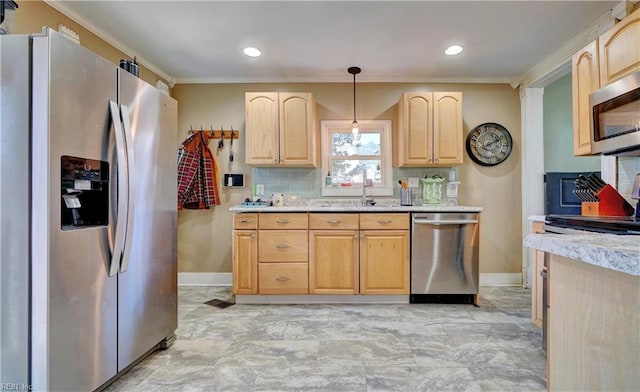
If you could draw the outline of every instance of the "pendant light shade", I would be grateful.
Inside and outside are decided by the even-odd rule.
[[[347,72],[353,75],[353,113],[352,134],[354,139],[358,135],[359,131],[358,124],[356,117],[356,75],[361,72],[361,68],[357,67],[350,67]]]

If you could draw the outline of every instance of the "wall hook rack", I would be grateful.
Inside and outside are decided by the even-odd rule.
[[[187,133],[191,134],[202,131],[207,138],[208,139],[231,139],[233,132],[233,139],[239,139],[239,131],[234,129],[227,130],[223,129],[213,130],[215,129],[203,130],[201,126],[199,130],[194,130],[191,126]]]

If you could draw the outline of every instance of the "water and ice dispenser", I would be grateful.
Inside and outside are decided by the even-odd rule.
[[[108,226],[109,206],[109,166],[108,162],[85,158],[66,156],[61,156],[61,230],[67,230],[95,226]]]

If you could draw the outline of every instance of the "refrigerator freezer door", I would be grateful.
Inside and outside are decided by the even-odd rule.
[[[91,226],[61,230],[61,215],[64,204],[62,200],[61,156],[79,157],[106,162],[114,169],[114,143],[110,125],[109,102],[117,99],[117,67],[109,62],[54,32],[50,31],[47,37],[33,37],[33,77],[32,150],[33,157],[32,194],[32,381],[34,390],[92,391],[117,374],[117,277],[109,278],[107,269],[110,261],[109,239],[110,226]],[[117,189],[113,174],[110,178],[109,190]],[[107,202],[112,213],[116,210],[115,201]],[[109,225],[114,223],[110,216]]]
[[[175,155],[177,148],[177,104],[175,100],[162,94],[156,89],[128,73],[120,72],[119,103],[127,107],[131,127],[129,131],[133,144],[133,160],[129,162],[130,182],[132,188],[133,206],[129,210],[130,229],[126,233],[125,252],[118,283],[119,296],[118,309],[118,370],[122,370],[166,338],[173,335],[177,325],[177,251],[176,238],[177,172]]]
[[[7,385],[27,385],[29,364],[29,277],[29,197],[29,146],[27,137],[29,130],[29,36],[0,35],[0,190],[0,215],[1,221],[0,244],[0,380]]]

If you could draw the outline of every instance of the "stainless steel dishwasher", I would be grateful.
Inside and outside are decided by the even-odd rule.
[[[411,238],[411,286],[410,303],[438,302],[451,303],[475,303],[479,285],[479,222],[477,213],[466,213],[444,212],[442,213],[412,213]]]

